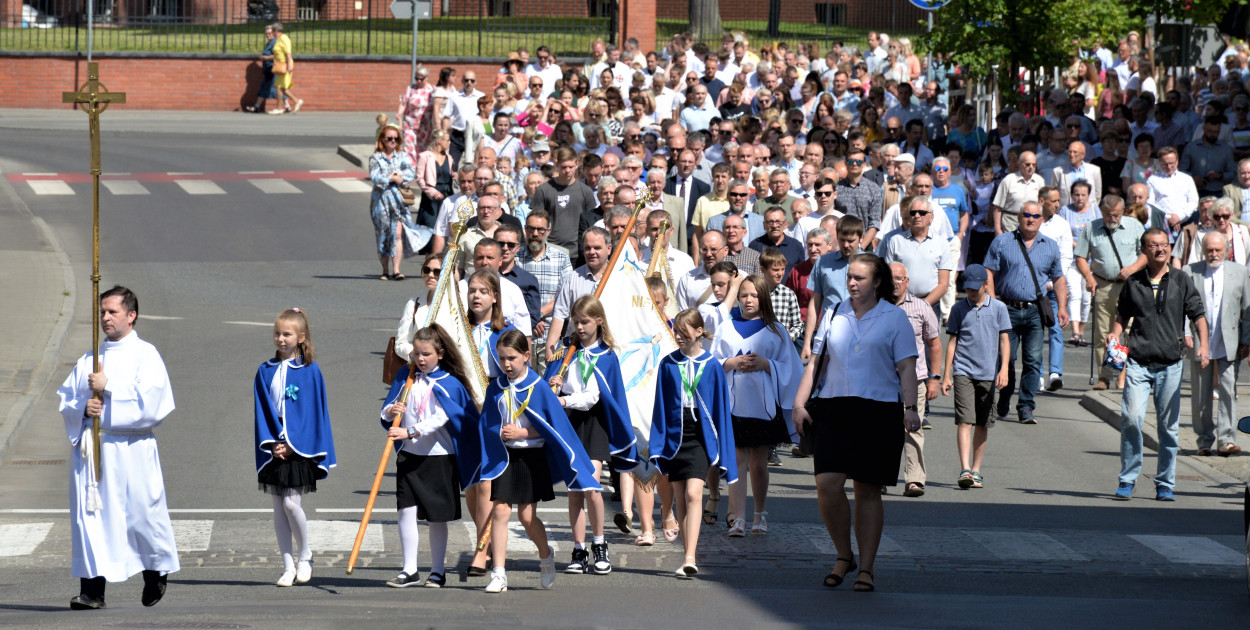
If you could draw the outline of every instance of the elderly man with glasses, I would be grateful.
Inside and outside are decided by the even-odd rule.
[[[1034,153],[1026,151],[1019,154],[1019,172],[1006,175],[1001,182],[991,204],[992,214],[991,223],[995,228],[995,234],[999,235],[1011,232],[1018,226],[1021,209],[1026,202],[1037,202],[1040,189],[1045,185],[1044,179],[1036,173],[1037,159]]]
[[[748,243],[764,235],[766,231],[763,216],[749,211],[749,205],[750,189],[747,181],[739,179],[729,181],[727,196],[729,206],[727,211],[712,217],[707,224],[707,230],[720,230],[728,233],[724,226],[727,218],[731,216],[737,216],[742,218],[747,231],[745,239]]]
[[[1117,195],[1109,195],[1103,200],[1101,208],[1102,218],[1093,220],[1082,229],[1074,250],[1076,267],[1083,278],[1087,289],[1094,297],[1093,338],[1099,347],[1105,347],[1106,338],[1111,328],[1118,301],[1126,279],[1146,264],[1146,256],[1140,251],[1140,239],[1144,232],[1143,226],[1134,218],[1124,216],[1125,202]],[[1109,387],[1113,375],[1110,369],[1103,367],[1094,390],[1104,390]]]
[[[443,114],[450,122],[451,147],[449,152],[455,164],[459,164],[462,156],[466,150],[466,143],[465,132],[469,120],[478,115],[478,99],[485,95],[477,89],[477,78],[474,71],[465,71],[461,76],[462,90],[453,93],[445,105]]]

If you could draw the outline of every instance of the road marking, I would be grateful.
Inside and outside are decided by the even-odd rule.
[[[528,537],[522,525],[517,520],[511,520],[509,524],[509,535],[507,545],[507,550],[520,552],[537,553],[537,547]],[[561,546],[555,541],[552,523],[545,523],[548,533],[548,543],[553,552],[558,552]],[[471,521],[461,522],[471,540],[476,540],[477,536],[475,524]]]
[[[19,556],[30,555],[46,537],[53,526],[53,523],[25,523],[21,524],[14,524],[0,525],[0,557],[7,556]]]
[[[342,170],[311,170],[307,172],[316,174],[337,173],[342,173]]]
[[[26,182],[36,195],[75,195],[74,191],[65,182],[58,180],[47,180],[39,181],[34,180]]]
[[[316,508],[314,512],[321,513],[353,513],[362,514],[364,510],[363,508]],[[392,514],[398,513],[396,508],[379,508],[375,507],[371,512],[375,514],[381,513]]]
[[[207,514],[222,513],[220,514],[237,513],[272,513],[272,508],[176,508],[167,510],[171,513]]]
[[[299,194],[303,191],[286,181],[281,179],[250,179],[251,184],[263,192],[269,194]]]
[[[141,316],[145,319],[161,321],[183,320],[183,317],[171,316],[162,316],[156,315],[144,314]]]
[[[258,326],[271,326],[274,324],[271,322],[261,322],[239,321],[224,321],[223,324],[235,325]]]
[[[64,508],[52,509],[27,509],[17,508],[15,509],[0,509],[0,513],[7,514],[68,514],[69,510]]]
[[[212,181],[206,180],[183,180],[179,179],[173,181],[188,194],[193,195],[212,195],[225,194],[225,190]]]
[[[268,171],[239,171],[239,174],[248,175],[270,175],[274,174],[274,171],[270,170]]]
[[[1086,561],[1087,558],[1049,536],[1037,532],[1011,531],[962,530],[964,534],[983,545],[999,558],[1009,560],[1023,560],[1038,561],[1055,560]]]
[[[173,520],[172,524],[176,545],[179,551],[205,551],[209,549],[214,520]]]
[[[326,178],[321,181],[335,190],[341,193],[372,192],[372,185],[358,179],[350,178]]]
[[[351,521],[340,521],[310,520],[308,524],[310,547],[315,551],[350,551],[354,544],[359,524]],[[383,525],[371,523],[367,527],[361,547],[361,551],[382,552],[384,548],[382,529]]]
[[[30,173],[23,173],[20,175],[27,177],[54,177],[58,175],[58,173],[28,172]]]
[[[1206,537],[1198,536],[1136,535],[1128,536],[1174,563],[1189,564],[1237,566],[1246,562],[1245,556],[1240,552],[1218,543]]]
[[[105,180],[100,183],[107,188],[109,192],[115,195],[147,195],[151,192],[140,183],[130,180]]]

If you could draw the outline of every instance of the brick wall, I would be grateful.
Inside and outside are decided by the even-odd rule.
[[[621,36],[618,41],[623,42],[630,37],[638,38],[640,50],[644,52],[657,50],[655,30],[658,0],[628,0],[622,3],[622,13],[620,22],[622,31]]]
[[[262,80],[258,63],[238,58],[169,58],[97,56],[102,81],[110,90],[127,92],[127,109],[184,109],[231,111],[252,100]],[[310,111],[363,111],[395,112],[400,95],[407,85],[410,69],[409,61],[345,60],[320,60],[305,58],[298,61],[293,92],[306,101],[304,109]],[[86,58],[10,56],[0,56],[0,108],[69,108],[61,102],[61,92],[76,90],[86,79]],[[473,70],[482,78],[495,77],[499,65],[442,64],[426,63],[434,77],[443,65],[452,65],[460,71]],[[194,77],[194,98],[171,98],[170,86],[187,85],[188,77]]]

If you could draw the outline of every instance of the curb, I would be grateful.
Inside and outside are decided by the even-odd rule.
[[[361,168],[367,168],[370,157],[373,152],[373,145],[359,144],[357,145],[339,145],[337,149],[337,154],[341,156],[354,165]]]
[[[73,270],[68,257],[55,234],[43,219],[35,216],[6,179],[0,176],[0,189],[12,199],[19,211],[25,214],[40,231],[49,244],[61,269],[63,282],[61,316],[54,326],[35,371],[32,375],[30,387],[19,399],[9,419],[0,418],[0,460],[5,457],[17,434],[32,415],[35,403],[39,399],[50,380],[59,355],[68,336],[75,314],[76,294]]]

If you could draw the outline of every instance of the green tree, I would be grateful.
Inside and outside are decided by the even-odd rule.
[[[689,16],[691,32],[695,40],[709,42],[716,40],[717,46],[724,31],[720,15],[719,0],[689,0]]]

